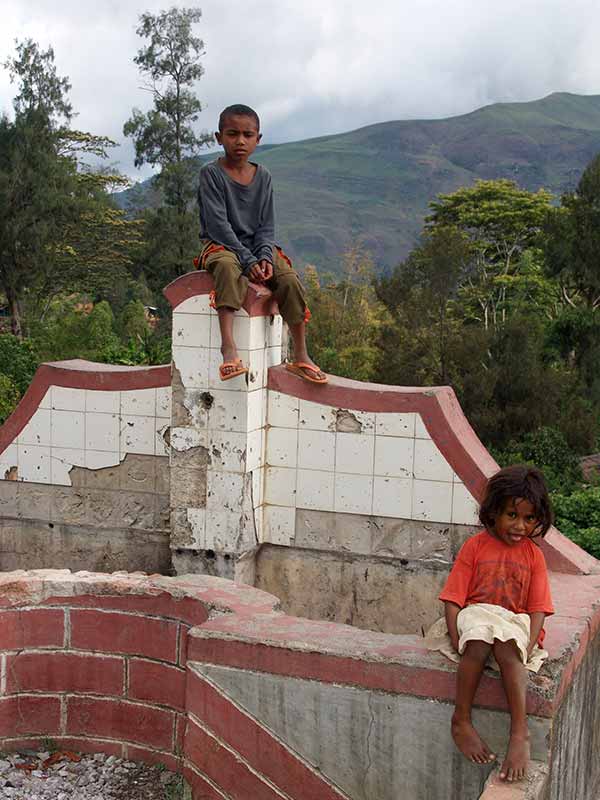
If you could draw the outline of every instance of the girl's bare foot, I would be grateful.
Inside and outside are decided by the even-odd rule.
[[[223,376],[228,376],[236,370],[236,363],[238,360],[238,353],[236,347],[228,347],[222,346],[221,350],[223,361],[227,366],[222,367],[221,371]]]
[[[491,752],[486,744],[481,738],[469,719],[460,719],[453,716],[452,721],[451,730],[453,739],[457,747],[464,756],[475,763],[482,764],[492,763],[495,759],[495,755]]]
[[[525,777],[527,768],[530,758],[529,733],[520,734],[511,734],[506,756],[500,770],[500,778],[511,782],[520,780]]]

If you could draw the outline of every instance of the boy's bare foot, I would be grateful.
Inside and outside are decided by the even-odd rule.
[[[525,777],[527,768],[530,758],[530,752],[529,733],[522,734],[511,734],[509,741],[508,750],[505,758],[500,770],[500,779],[508,781],[518,781]]]
[[[492,763],[495,759],[495,755],[491,752],[486,744],[481,738],[469,720],[456,719],[453,715],[451,729],[453,739],[457,747],[464,756],[475,763],[483,764]]]

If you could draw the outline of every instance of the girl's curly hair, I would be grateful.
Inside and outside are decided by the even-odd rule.
[[[484,497],[479,510],[479,520],[488,531],[493,532],[495,520],[502,512],[508,500],[520,498],[528,500],[532,504],[538,521],[533,536],[539,536],[544,537],[553,523],[554,519],[547,488],[543,474],[538,468],[522,465],[513,465],[500,470],[489,479],[486,488]]]

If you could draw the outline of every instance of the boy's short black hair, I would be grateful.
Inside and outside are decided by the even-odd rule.
[[[260,129],[260,121],[257,112],[248,106],[241,104],[235,104],[227,107],[222,111],[219,117],[219,131],[222,131],[225,125],[226,119],[231,116],[248,116],[254,119],[256,123],[258,132]]]
[[[543,474],[540,470],[534,467],[523,465],[515,465],[501,469],[489,479],[485,491],[485,495],[480,507],[479,516],[480,521],[488,531],[493,532],[496,518],[501,514],[507,502],[511,499],[523,498],[529,501],[533,506],[538,522],[533,535],[544,537],[554,520],[547,488]]]

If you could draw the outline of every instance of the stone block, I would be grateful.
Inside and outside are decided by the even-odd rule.
[[[169,458],[157,456],[155,459],[155,490],[157,494],[168,494],[170,490],[170,479]]]
[[[168,532],[170,523],[170,506],[169,495],[155,495],[155,507],[154,524],[153,526],[154,530],[160,531],[164,530]]]
[[[77,484],[93,489],[99,489],[118,490],[120,483],[120,476],[122,465],[118,465],[95,469],[90,469],[74,468],[71,472],[71,478],[74,486]],[[81,479],[81,484],[78,483]]]
[[[155,457],[149,455],[133,454],[129,453],[126,456],[119,469],[119,477],[120,479],[119,488],[124,491],[132,492],[154,492],[155,488]]]
[[[178,468],[192,467],[197,468],[206,467],[209,461],[209,452],[207,447],[201,445],[182,451],[171,450],[170,460],[171,466],[171,478],[172,482],[176,482],[176,476]]]
[[[50,519],[54,522],[70,524],[80,524],[84,525],[88,523],[87,490],[70,487],[53,487],[55,490],[53,494],[52,503],[51,516],[45,519]],[[39,517],[41,520],[45,517]]]
[[[187,516],[187,509],[176,509],[171,511],[170,516],[171,540],[171,547],[174,549],[183,549],[194,546],[194,535]],[[181,572],[173,560],[178,574],[181,574]]]
[[[123,521],[121,514],[121,492],[108,490],[87,490],[86,495],[86,520],[87,524],[104,528],[111,527],[122,527]]]
[[[202,508],[206,506],[206,497],[207,473],[206,469],[191,467],[183,467],[179,466],[174,472],[171,484],[170,497],[170,502],[173,509],[181,509],[189,507],[198,508]]]
[[[59,487],[43,486],[37,484],[22,482],[17,483],[17,517],[24,519],[35,519],[47,521],[51,519],[52,500],[56,491],[60,491]]]
[[[16,481],[0,480],[0,518],[15,517],[17,516],[17,489],[18,485]]]

